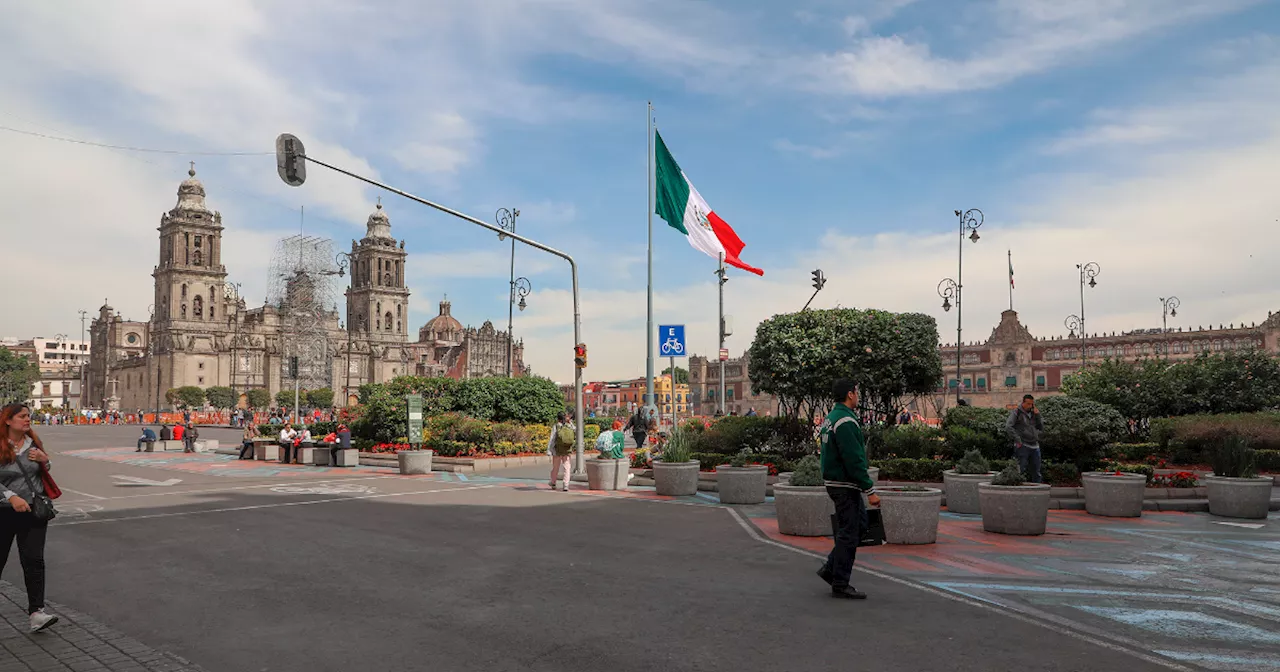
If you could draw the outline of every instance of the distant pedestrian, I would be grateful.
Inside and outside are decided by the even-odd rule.
[[[280,432],[278,439],[281,451],[281,461],[285,463],[291,462],[291,458],[296,439],[298,438],[298,434],[293,428],[291,423],[286,423],[284,427]]]
[[[636,413],[630,417],[624,429],[630,431],[638,449],[644,448],[646,444],[648,431],[648,424],[647,419],[644,414],[643,409],[637,409]]]
[[[753,406],[745,413],[745,417],[756,417],[759,415]]]
[[[143,448],[144,444],[151,445],[157,440],[157,435],[153,430],[145,426],[142,430],[141,435],[137,442],[137,448],[135,452],[141,452]]]
[[[566,413],[562,412],[557,415],[557,420],[551,431],[547,451],[551,458],[551,467],[549,484],[554,490],[558,476],[563,467],[563,475],[560,489],[567,492],[571,473],[571,460],[576,442],[576,429]]]
[[[183,433],[184,449],[184,453],[196,453],[196,441],[199,435],[198,431],[194,425],[188,424]]]
[[[189,425],[191,421],[191,414],[190,410],[184,410],[183,415],[184,424]]]
[[[24,404],[11,404],[0,409],[0,484],[4,499],[0,504],[0,575],[8,559],[15,538],[26,590],[31,633],[39,632],[56,623],[59,619],[45,610],[45,565],[44,554],[49,519],[39,520],[32,511],[32,504],[36,497],[46,497],[43,472],[49,469],[49,459],[36,435],[31,429],[31,412]]]
[[[330,465],[337,466],[338,462],[338,451],[351,449],[351,433],[348,427],[344,424],[338,424],[336,434],[337,441],[332,447],[332,451]]]
[[[1020,469],[1028,480],[1033,483],[1041,483],[1041,454],[1039,442],[1040,434],[1044,429],[1043,420],[1036,406],[1032,395],[1028,394],[1023,397],[1021,404],[1011,411],[1005,426],[1015,442],[1015,453]]]
[[[245,425],[242,436],[242,447],[238,459],[243,460],[247,459],[251,460],[254,459],[254,440],[257,434],[257,426],[251,421]]]
[[[821,426],[821,460],[824,483],[828,494],[834,503],[836,530],[834,547],[818,573],[823,580],[830,584],[832,597],[846,599],[865,599],[867,595],[853,588],[849,583],[866,516],[863,493],[868,493],[868,502],[874,506],[879,504],[879,497],[873,493],[874,484],[868,473],[868,465],[863,434],[853,409],[857,407],[858,397],[854,384],[845,378],[835,382],[832,389],[835,405]]]
[[[172,440],[177,441],[184,441],[184,436],[186,429],[184,425],[179,423],[174,425],[172,435]]]
[[[910,425],[912,417],[908,410],[904,407],[901,411],[898,417],[898,425]]]
[[[166,424],[162,424],[159,435],[159,440],[164,441],[168,441],[173,440],[172,429]]]

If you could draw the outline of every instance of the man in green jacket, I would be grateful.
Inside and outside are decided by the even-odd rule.
[[[836,531],[834,547],[818,574],[825,581],[831,585],[832,597],[844,599],[866,599],[866,595],[849,585],[857,547],[862,535],[861,527],[865,516],[863,493],[868,493],[868,501],[872,506],[880,504],[878,496],[872,493],[873,483],[869,475],[864,438],[854,410],[857,405],[857,391],[852,381],[841,379],[833,384],[833,399],[836,403],[821,427],[821,463],[826,489],[834,504],[836,520]]]

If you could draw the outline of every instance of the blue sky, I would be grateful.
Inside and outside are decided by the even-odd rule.
[[[584,331],[594,379],[640,375],[644,371],[645,102],[652,99],[662,136],[697,188],[747,243],[743,259],[766,270],[763,280],[734,270],[725,297],[736,326],[730,349],[741,352],[759,320],[803,306],[814,267],[831,279],[814,306],[855,306],[926,312],[939,317],[942,340],[954,340],[954,313],[943,313],[934,287],[955,272],[955,209],[980,208],[987,214],[980,244],[965,244],[966,340],[984,340],[1007,305],[1006,250],[1012,250],[1018,285],[1014,305],[1035,336],[1061,335],[1063,318],[1079,310],[1074,264],[1094,260],[1104,269],[1086,307],[1092,328],[1110,331],[1159,325],[1159,297],[1177,293],[1183,303],[1177,326],[1258,321],[1280,306],[1269,250],[1276,249],[1280,175],[1280,8],[1276,3],[1223,0],[988,1],[899,0],[767,2],[559,0],[228,2],[133,4],[0,2],[0,59],[25,66],[0,70],[0,126],[121,145],[216,152],[270,151],[276,133],[294,131],[314,155],[489,220],[498,206],[521,209],[520,231],[575,255],[581,263]],[[340,249],[362,235],[376,192],[314,168],[307,186],[291,190],[276,179],[272,156],[200,156],[103,150],[0,131],[0,219],[34,251],[0,268],[0,283],[27,289],[7,303],[2,336],[74,333],[80,308],[95,309],[104,297],[131,318],[146,319],[158,221],[192,159],[225,226],[224,261],[253,303],[262,301],[273,240],[297,231],[297,207],[306,205],[308,232],[332,237]],[[445,292],[463,323],[505,325],[508,246],[474,226],[387,196],[394,234],[407,240],[414,329],[432,315]],[[715,352],[715,265],[655,219],[656,320],[688,324],[694,352]],[[572,376],[568,272],[563,262],[521,249],[516,267],[535,287],[515,325],[534,370],[563,381]]]

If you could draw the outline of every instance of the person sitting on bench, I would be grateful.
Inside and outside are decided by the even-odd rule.
[[[137,450],[134,452],[141,452],[143,448],[144,443],[151,447],[157,439],[155,432],[152,429],[144,427],[140,437],[137,442]]]
[[[292,427],[291,423],[287,423],[281,431],[279,435],[279,442],[281,449],[281,461],[286,464],[292,462],[291,458],[293,453],[294,442],[297,437],[297,433]]]
[[[254,445],[253,441],[257,434],[257,426],[251,419],[245,426],[242,435],[242,446],[238,459],[243,460],[247,459],[250,460],[254,459]]]

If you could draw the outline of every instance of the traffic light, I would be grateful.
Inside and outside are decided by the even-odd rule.
[[[579,342],[574,349],[576,367],[580,369],[587,367],[587,349],[585,344]]]
[[[298,376],[299,370],[299,362],[298,357],[294,356],[290,357],[289,364],[289,377],[295,380]]]
[[[276,141],[276,150],[278,174],[285,183],[291,186],[300,186],[306,181],[305,160],[305,149],[302,142],[296,137],[290,134],[281,134]]]
[[[812,287],[816,290],[820,290],[824,287],[826,280],[825,276],[822,271],[820,269],[812,271],[813,281]]]

